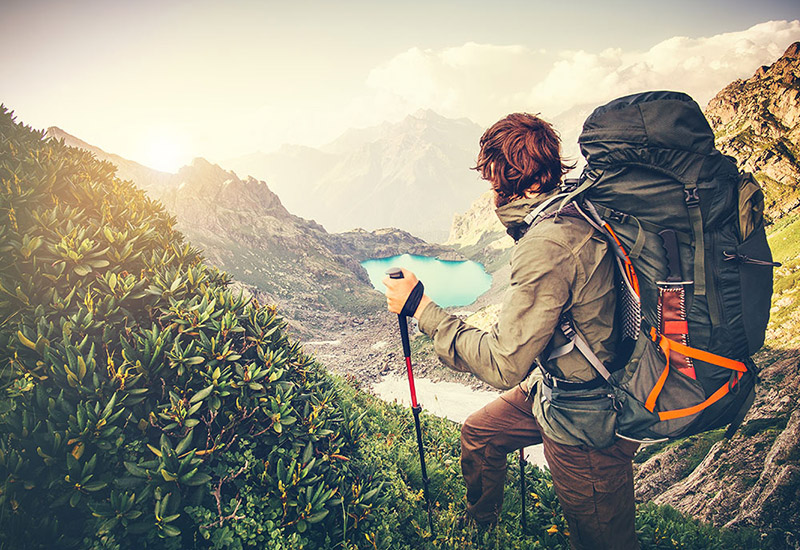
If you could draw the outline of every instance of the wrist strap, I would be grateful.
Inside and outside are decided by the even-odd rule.
[[[417,309],[424,294],[424,287],[421,281],[418,281],[416,285],[411,292],[406,301],[400,314],[400,315],[408,317],[413,317]]]

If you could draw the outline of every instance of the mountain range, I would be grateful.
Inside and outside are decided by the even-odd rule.
[[[376,229],[386,227],[398,227],[431,242],[442,242],[447,237],[454,215],[467,209],[472,200],[487,187],[469,167],[474,166],[482,128],[467,119],[448,119],[426,109],[409,116],[397,123],[386,123],[370,128],[350,130],[333,142],[318,149],[288,145],[273,153],[256,153],[222,162],[236,171],[266,180],[292,212],[320,223],[330,231],[339,232],[355,228]]]

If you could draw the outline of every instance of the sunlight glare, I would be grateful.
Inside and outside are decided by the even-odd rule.
[[[146,140],[146,153],[143,164],[151,168],[172,173],[178,172],[179,168],[191,162],[188,144],[186,139],[175,132],[160,129],[150,133]]]

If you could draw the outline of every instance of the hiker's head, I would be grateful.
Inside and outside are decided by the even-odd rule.
[[[562,162],[560,151],[560,138],[550,124],[534,115],[523,113],[513,113],[497,122],[484,133],[480,140],[480,150],[475,168],[485,180],[490,182],[495,193],[495,200],[497,207],[530,194],[550,191],[558,185],[563,175],[575,166]]]

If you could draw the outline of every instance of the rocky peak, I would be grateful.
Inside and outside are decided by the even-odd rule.
[[[800,59],[800,41],[792,44],[786,51],[783,56],[784,59],[790,58],[795,59]]]
[[[706,115],[716,135],[716,144],[719,150],[736,158],[742,168],[755,173],[765,188],[767,213],[773,219],[779,218],[800,204],[797,187],[800,180],[800,169],[797,159],[800,154],[800,42],[794,42],[786,51],[783,56],[770,66],[761,66],[749,80],[735,80],[710,101],[706,110]]]
[[[209,209],[215,209],[217,205],[223,204],[226,208],[251,212],[268,213],[272,216],[286,218],[290,216],[281,203],[280,199],[268,188],[267,184],[252,177],[241,179],[232,171],[228,171],[202,158],[195,158],[191,164],[180,169],[177,175],[175,188],[164,196],[164,202],[170,207],[177,207],[188,202],[203,204]]]

